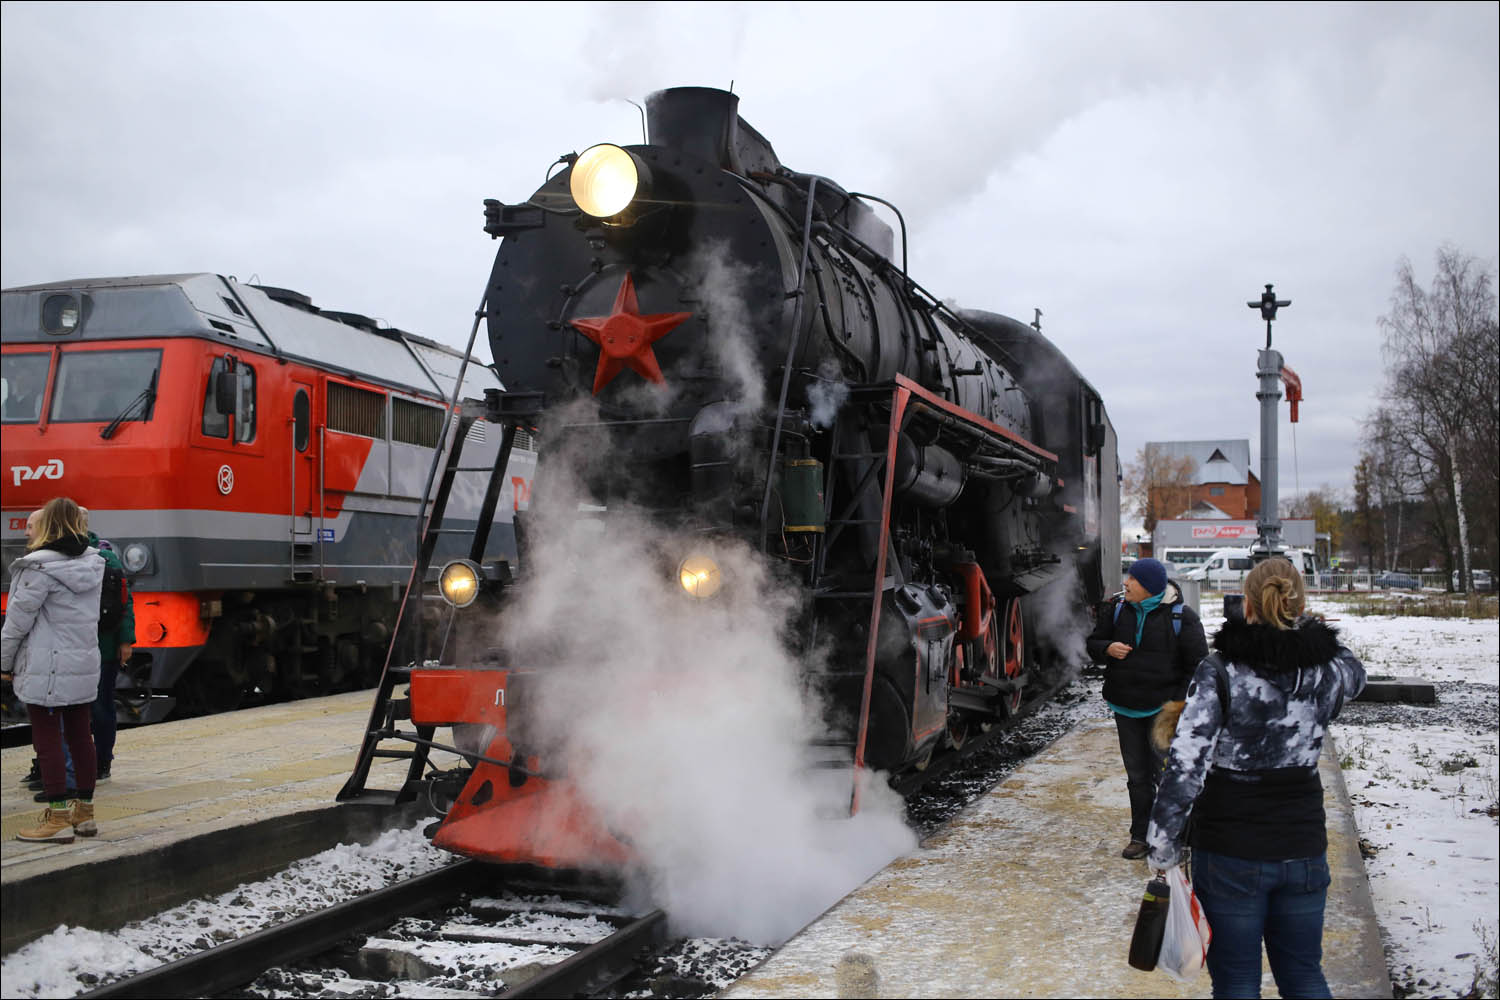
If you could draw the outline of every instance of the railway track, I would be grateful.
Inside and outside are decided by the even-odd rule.
[[[667,924],[662,910],[635,917],[605,902],[613,888],[580,881],[523,882],[509,869],[466,860],[97,988],[84,997],[163,997],[250,996],[269,991],[377,995],[548,997],[595,996],[635,971],[641,954],[661,941]],[[421,958],[423,948],[461,947],[473,953],[488,973],[486,982],[454,980],[438,985],[442,972]],[[540,890],[541,897],[517,895]]]
[[[659,996],[710,995],[754,961],[722,976],[745,956],[709,959],[709,971],[673,970],[673,962],[641,963],[643,949],[661,959],[666,920],[659,911],[638,919],[611,905],[618,888],[539,871],[464,861],[277,925],[98,988],[85,996],[116,997],[315,995],[530,996],[586,996],[604,994],[615,982]],[[895,785],[908,800],[909,820],[924,835],[1056,735],[1045,720],[1036,720],[1039,707],[1053,702],[1061,683],[1038,686],[1016,715],[981,735],[976,730],[961,748],[937,755],[925,770],[902,777]]]

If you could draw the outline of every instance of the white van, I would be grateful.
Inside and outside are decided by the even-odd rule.
[[[1241,547],[1215,550],[1195,568],[1184,574],[1185,579],[1198,581],[1206,588],[1219,590],[1239,588],[1254,563],[1249,549]],[[1306,586],[1310,589],[1317,585],[1319,567],[1315,554],[1309,551],[1297,549],[1288,549],[1279,553],[1303,573]]]
[[[1169,575],[1179,575],[1198,568],[1211,556],[1220,551],[1213,548],[1189,547],[1164,547],[1161,553],[1155,557],[1169,568]]]
[[[1239,588],[1245,576],[1253,566],[1249,549],[1241,547],[1213,550],[1194,568],[1183,574],[1185,579],[1199,582],[1206,589],[1222,590]]]

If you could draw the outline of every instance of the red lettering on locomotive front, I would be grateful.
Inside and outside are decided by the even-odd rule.
[[[519,512],[523,504],[529,504],[531,485],[529,480],[519,476],[512,476],[511,481],[513,489],[513,510]]]

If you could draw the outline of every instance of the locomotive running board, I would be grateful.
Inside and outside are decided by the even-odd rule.
[[[992,443],[1021,454],[1031,461],[1040,460],[1055,468],[1059,456],[1009,430],[936,395],[905,376],[897,375],[894,381],[884,466],[884,478],[876,566],[872,586],[873,597],[867,634],[866,660],[855,747],[855,774],[865,768],[865,755],[883,599],[885,591],[887,561],[890,545],[890,523],[896,466],[895,458],[900,434],[907,421],[918,413],[935,416],[945,426],[979,434]],[[850,814],[856,814],[861,804],[857,779],[851,790]]]

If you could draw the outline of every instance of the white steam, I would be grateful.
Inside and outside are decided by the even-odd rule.
[[[1083,667],[1089,663],[1086,640],[1092,628],[1089,610],[1083,598],[1083,588],[1075,557],[1062,554],[1063,571],[1060,578],[1036,592],[1030,600],[1036,631],[1057,652],[1053,667],[1069,679],[1079,676]]]
[[[546,663],[550,682],[527,711],[547,738],[554,769],[559,761],[606,826],[638,853],[633,887],[667,911],[681,934],[732,936],[767,945],[783,940],[916,841],[904,822],[904,803],[879,780],[868,782],[859,817],[846,819],[851,788],[848,770],[818,771],[808,768],[808,742],[823,731],[821,712],[804,694],[798,658],[786,648],[786,631],[799,595],[794,587],[776,579],[764,558],[740,543],[705,542],[701,535],[677,534],[631,512],[579,515],[579,495],[555,466],[531,510],[527,567],[517,604],[502,619],[503,640],[525,663]],[[709,551],[720,567],[725,588],[709,601],[689,599],[676,580],[677,565],[692,551]]]
[[[704,264],[698,278],[697,293],[709,322],[707,345],[710,357],[719,367],[726,384],[726,399],[736,402],[739,413],[757,414],[765,404],[765,380],[758,362],[758,341],[744,291],[749,277],[748,269],[734,258],[726,244],[717,243],[706,246],[699,255]]]
[[[810,410],[810,421],[816,428],[831,429],[838,413],[849,394],[849,387],[843,380],[842,375],[836,362],[827,359],[820,367],[817,379],[811,381],[807,390],[807,399]]]

